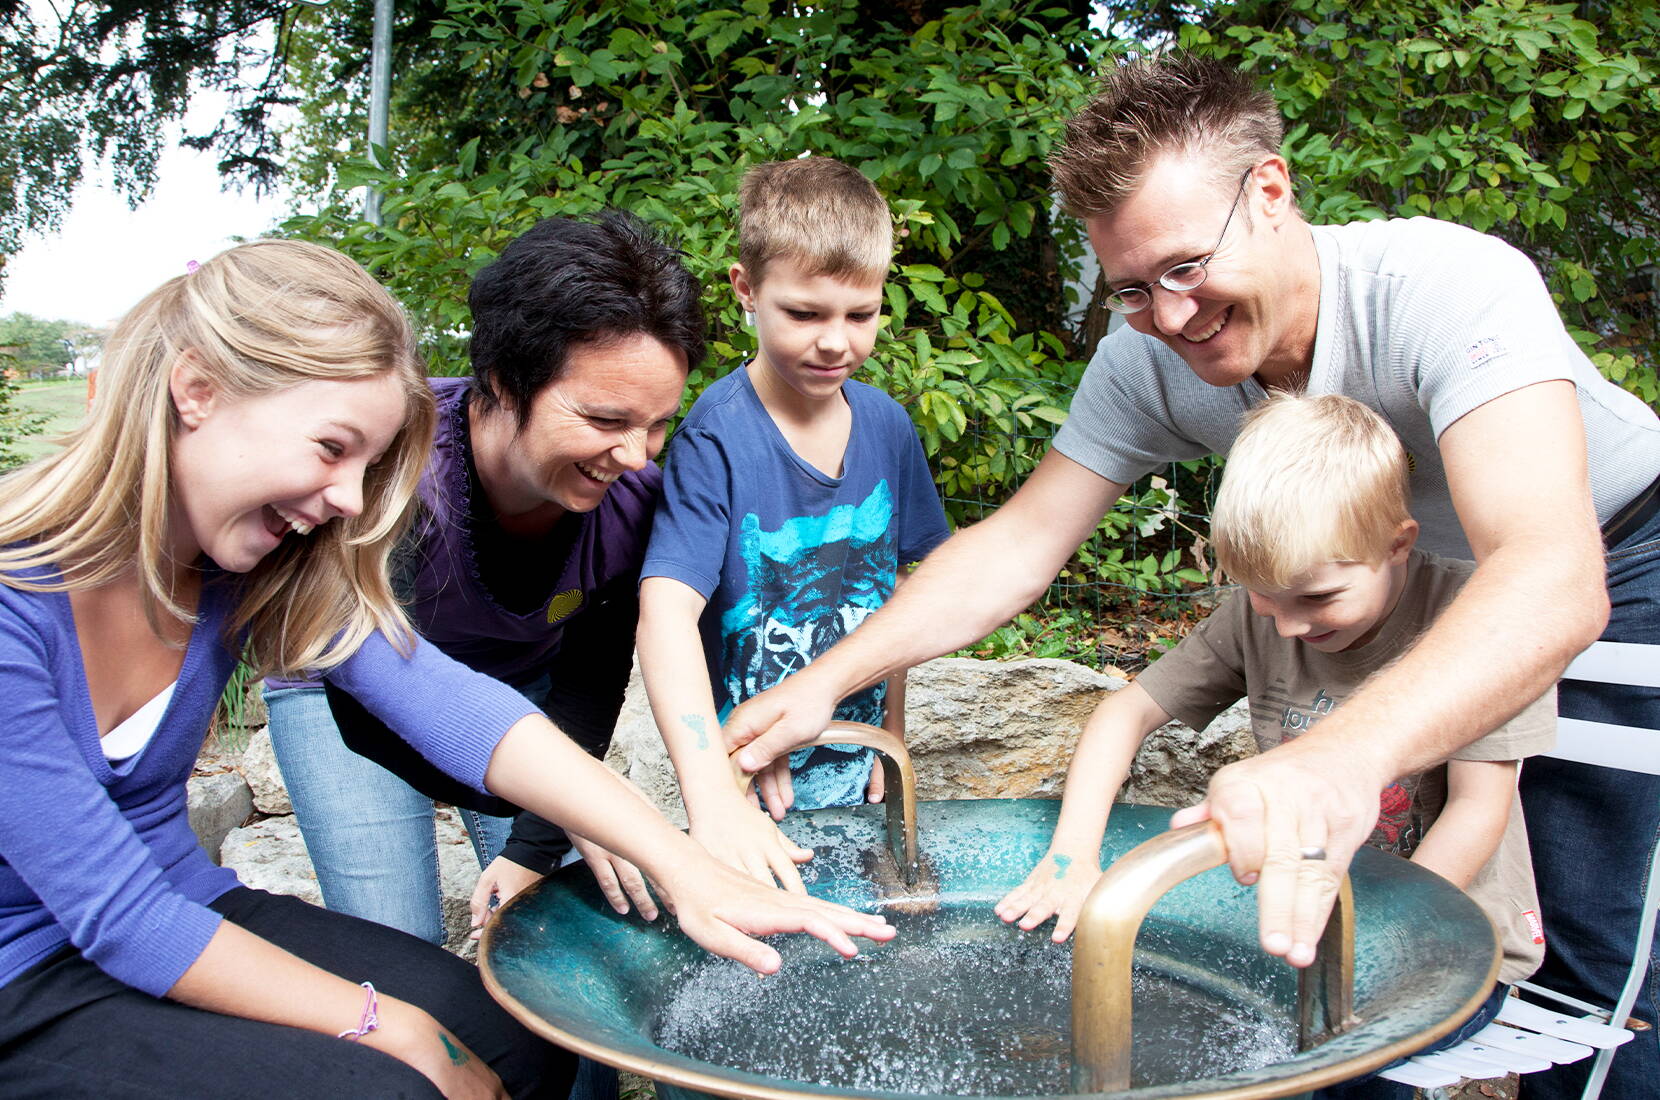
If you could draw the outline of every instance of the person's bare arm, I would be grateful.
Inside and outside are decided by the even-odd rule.
[[[1415,645],[1310,732],[1261,756],[1229,765],[1213,777],[1206,801],[1175,816],[1174,825],[1212,818],[1223,828],[1235,877],[1259,884],[1259,929],[1265,949],[1299,966],[1309,964],[1343,872],[1375,823],[1378,791],[1399,776],[1422,770],[1506,721],[1546,690],[1572,659],[1601,633],[1608,613],[1600,537],[1589,492],[1584,432],[1572,384],[1555,380],[1514,391],[1468,413],[1442,433],[1439,446],[1457,512],[1479,565],[1457,597]],[[1326,860],[1301,860],[1300,849],[1326,848]]]
[[[209,1011],[335,1035],[358,1026],[366,1003],[366,990],[310,963],[226,920],[198,957],[168,992],[168,998]],[[427,1012],[408,1002],[377,993],[380,1027],[357,1041],[395,1057],[424,1074],[449,1100],[505,1100],[507,1094],[493,1071]]]
[[[1052,449],[1012,498],[983,522],[959,531],[935,550],[896,592],[891,601],[830,650],[774,688],[745,702],[727,717],[725,736],[744,770],[754,772],[787,750],[810,741],[827,727],[837,701],[896,672],[979,640],[1037,599],[1123,491],[1124,485],[1108,481]]]
[[[1441,812],[1411,857],[1413,862],[1442,876],[1464,890],[1497,850],[1505,832],[1516,790],[1520,761],[1451,761],[1447,764],[1447,800]]]
[[[1062,943],[1070,936],[1086,898],[1101,874],[1099,855],[1114,796],[1123,785],[1139,747],[1147,735],[1172,719],[1142,687],[1133,683],[1104,698],[1088,720],[1067,773],[1061,810],[1049,849],[1023,883],[1000,900],[993,909],[1004,922],[1017,922],[1022,930],[1032,930],[1054,915],[1053,942]]]
[[[706,604],[703,595],[680,581],[661,576],[645,578],[641,587],[641,615],[637,639],[643,677],[654,715],[677,774],[693,837],[718,859],[767,883],[775,880],[793,892],[805,892],[795,865],[811,858],[811,852],[790,842],[768,818],[739,792],[722,737],[697,624]],[[769,804],[783,811],[775,791],[767,791]]]
[[[488,790],[624,857],[642,870],[678,919],[683,931],[708,951],[739,961],[762,973],[774,973],[782,962],[775,948],[750,937],[786,932],[808,932],[847,957],[857,953],[850,936],[888,940],[894,930],[880,917],[767,886],[719,861],[628,790],[620,777],[564,736],[543,715],[531,714],[515,723],[494,749],[484,779]]]

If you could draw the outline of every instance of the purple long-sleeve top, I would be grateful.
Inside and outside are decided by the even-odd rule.
[[[132,758],[112,763],[103,756],[69,599],[64,593],[27,592],[0,585],[0,903],[0,985],[68,944],[117,979],[152,995],[164,995],[204,950],[222,919],[206,906],[238,883],[232,872],[214,865],[189,829],[185,787],[216,703],[233,670],[241,640],[224,637],[224,624],[238,594],[235,578],[219,576],[206,583],[174,693],[152,740]],[[438,766],[479,790],[494,747],[513,723],[537,710],[515,691],[454,661],[430,645],[418,643],[407,659],[378,633],[330,675]],[[56,578],[48,569],[27,576]]]

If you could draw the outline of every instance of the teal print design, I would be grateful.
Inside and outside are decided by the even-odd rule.
[[[724,720],[733,707],[787,678],[848,635],[891,596],[899,555],[894,491],[886,480],[880,480],[855,503],[834,504],[819,514],[789,516],[770,529],[755,511],[733,517],[746,580],[731,607],[720,615],[720,679],[716,684],[717,717]],[[848,746],[823,746],[790,754],[797,807],[863,803],[871,765],[870,751]],[[838,703],[833,717],[879,726],[883,719],[883,685],[875,684]]]
[[[701,750],[709,748],[709,741],[705,722],[700,715],[692,714],[681,715],[683,724],[698,735],[697,748]]]
[[[1052,859],[1057,869],[1054,878],[1057,880],[1064,878],[1067,874],[1072,860],[1071,856],[1059,855],[1053,855]]]
[[[468,1053],[463,1049],[454,1044],[446,1034],[440,1032],[440,1038],[453,1065],[458,1066],[463,1065],[470,1060]]]

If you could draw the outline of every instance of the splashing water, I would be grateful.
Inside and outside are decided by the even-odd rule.
[[[652,1015],[650,1029],[657,1044],[694,1058],[787,1080],[849,1089],[965,1095],[1038,1095],[1070,1092],[1070,945],[1053,945],[1044,933],[1021,933],[997,920],[986,905],[913,916],[889,913],[900,932],[895,941],[844,961],[803,936],[773,940],[785,957],[783,973],[763,980],[736,964],[713,958],[697,959],[664,984],[665,998]],[[1282,1061],[1295,1055],[1291,1023],[1161,972],[1137,966],[1134,978],[1136,1021],[1133,1057],[1137,1085],[1194,1080]]]

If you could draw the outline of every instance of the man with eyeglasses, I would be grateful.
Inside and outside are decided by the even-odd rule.
[[[1307,966],[1342,873],[1377,819],[1379,790],[1398,777],[1448,757],[1513,716],[1553,685],[1570,659],[1603,632],[1615,594],[1610,638],[1660,643],[1660,422],[1642,402],[1602,379],[1566,332],[1534,265],[1499,239],[1426,218],[1312,227],[1300,215],[1280,147],[1284,124],[1272,98],[1239,73],[1211,62],[1173,57],[1126,65],[1104,76],[1102,90],[1071,122],[1052,166],[1063,202],[1084,220],[1110,292],[1106,303],[1128,323],[1101,342],[1051,450],[1008,504],[938,548],[889,605],[806,669],[733,712],[725,732],[748,770],[822,731],[836,699],[911,665],[978,640],[1036,599],[1129,484],[1164,463],[1229,451],[1240,414],[1274,388],[1345,393],[1382,412],[1412,456],[1412,507],[1426,549],[1479,562],[1464,591],[1403,658],[1296,741],[1218,772],[1204,804],[1178,813],[1174,825],[1212,818],[1223,828],[1236,878],[1257,883],[1263,948]],[[1598,941],[1632,943],[1650,848],[1660,827],[1660,780],[1607,783],[1592,768],[1536,757],[1523,770],[1529,818],[1549,820],[1548,839],[1535,848],[1555,985],[1612,1003]],[[1652,690],[1614,699],[1585,685],[1563,684],[1561,712],[1660,729],[1660,699]],[[1608,1095],[1638,1095],[1660,1077],[1654,1050],[1617,1059]]]

